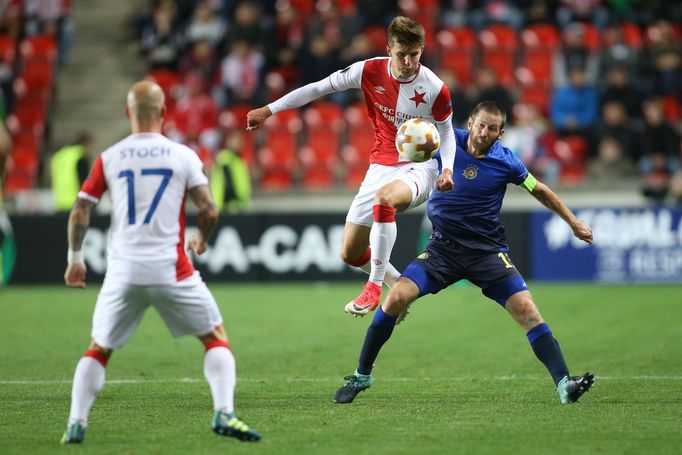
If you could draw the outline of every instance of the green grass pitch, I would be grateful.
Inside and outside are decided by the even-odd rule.
[[[247,453],[298,454],[504,453],[541,454],[681,453],[682,447],[682,286],[531,285],[535,299],[561,345],[573,375],[591,370],[598,376],[596,385],[577,405],[561,406],[546,369],[536,360],[523,333],[505,312],[471,286],[458,286],[416,302],[405,324],[399,326],[376,362],[374,385],[349,406],[333,405],[332,395],[354,369],[369,317],[355,319],[343,313],[343,305],[361,289],[360,281],[350,284],[269,284],[211,285],[223,313],[237,363],[236,413],[265,436],[256,446],[213,435],[209,427],[212,413],[209,390],[202,373],[203,347],[193,338],[172,339],[157,314],[150,310],[127,346],[114,353],[107,369],[107,384],[94,405],[83,447],[60,447],[58,443],[68,414],[70,385],[75,364],[89,342],[90,320],[98,286],[92,283],[86,291],[55,287],[11,287],[0,291],[0,454],[70,453],[143,454]]]

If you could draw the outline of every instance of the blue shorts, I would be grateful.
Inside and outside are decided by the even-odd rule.
[[[508,298],[514,294],[528,289],[524,279],[513,264],[507,252],[486,252],[467,250],[459,247],[435,233],[430,239],[425,251],[409,264],[401,276],[410,279],[419,287],[420,297],[426,294],[435,294],[462,279],[467,279],[480,288],[485,296],[504,306]]]

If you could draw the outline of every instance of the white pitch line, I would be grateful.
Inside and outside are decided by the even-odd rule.
[[[426,382],[448,382],[481,381],[495,382],[510,381],[546,381],[547,377],[515,376],[504,376],[478,377],[474,376],[441,378],[407,377],[380,377],[376,379],[382,382],[409,382],[413,381]],[[106,384],[111,385],[178,383],[201,383],[206,382],[204,378],[196,377],[192,378],[148,379],[116,379],[106,380]],[[682,380],[682,375],[635,375],[633,376],[595,376],[599,380],[619,380],[658,381],[667,380],[678,381]],[[6,379],[0,381],[0,385],[48,385],[71,384],[73,380],[36,380]],[[294,378],[283,378],[284,381],[295,383],[323,383],[338,382],[339,378]],[[248,378],[238,379],[239,383],[265,383],[283,380],[280,379]]]

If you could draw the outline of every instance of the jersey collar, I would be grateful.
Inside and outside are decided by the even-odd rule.
[[[387,71],[390,78],[394,80],[400,84],[408,84],[414,82],[414,80],[418,77],[422,66],[420,62],[418,69],[414,76],[409,79],[404,79],[396,78],[392,73],[390,65],[391,65],[391,59],[390,56],[387,60]]]

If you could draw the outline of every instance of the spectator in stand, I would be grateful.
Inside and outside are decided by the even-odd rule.
[[[58,57],[59,63],[62,64],[68,61],[74,28],[71,18],[70,4],[70,0],[23,0],[23,14],[21,19],[24,35],[28,36],[38,34],[44,34],[54,36],[58,43],[59,48]]]
[[[337,52],[339,52],[348,47],[353,37],[357,35],[358,29],[356,22],[353,17],[341,15],[337,5],[331,0],[318,0],[316,3],[316,13],[308,25],[308,32],[310,37],[318,36],[322,36],[328,40]]]
[[[678,170],[673,176],[670,182],[670,194],[673,198],[673,203],[677,205],[682,205],[682,170]]]
[[[654,153],[648,157],[647,164],[647,170],[641,174],[641,190],[643,195],[655,202],[660,203],[666,198],[671,186],[671,179],[672,175],[664,155],[659,153]]]
[[[21,32],[22,20],[21,22],[22,8],[22,0],[0,0],[0,34],[5,34],[15,39],[15,40],[19,38]]]
[[[302,65],[302,74],[301,72],[302,82],[305,84],[320,80],[337,70],[341,69],[338,59],[338,55],[333,44],[326,38],[318,35],[311,38],[308,48],[304,50],[304,54],[301,59]]]
[[[217,149],[219,143],[218,120],[218,110],[213,100],[205,91],[205,83],[201,76],[189,73],[184,82],[184,94],[177,102],[174,115],[174,125],[170,128],[169,136],[173,141],[189,144],[197,143],[214,153]]]
[[[469,11],[468,18],[469,25],[475,29],[480,30],[490,25],[497,24],[505,24],[517,30],[522,28],[524,21],[524,17],[523,13],[515,4],[516,2],[505,0],[486,0],[478,2],[481,6]]]
[[[614,68],[628,69],[628,74],[631,80],[636,80],[640,77],[641,61],[640,51],[627,43],[625,40],[622,28],[619,26],[613,26],[607,31],[611,37],[610,44],[604,46],[601,52],[600,59],[601,62],[600,75],[606,75]]]
[[[185,34],[186,39],[191,43],[202,41],[208,41],[216,49],[222,44],[226,31],[225,25],[221,19],[215,16],[207,1],[200,1],[197,5],[193,16],[187,27]]]
[[[174,10],[170,8],[156,8],[153,12],[152,20],[142,26],[140,41],[140,45],[141,51],[145,57],[151,69],[164,68],[177,69],[183,44],[183,37],[173,25],[174,17]]]
[[[603,0],[561,0],[556,12],[556,17],[558,25],[563,28],[574,22],[579,22],[588,23],[593,25],[600,29],[604,29],[609,21],[609,12],[603,5]]]
[[[189,52],[182,57],[179,67],[179,74],[182,79],[189,74],[199,75],[207,86],[211,87],[217,82],[218,76],[218,56],[212,44],[206,40],[200,40],[194,42],[191,46]]]
[[[610,138],[618,142],[622,153],[629,161],[636,162],[638,153],[638,136],[634,123],[627,115],[624,105],[619,100],[610,100],[602,105],[602,114],[598,124],[595,130],[595,142],[591,148],[595,154],[599,149],[599,145],[605,138]]]
[[[652,93],[660,95],[678,95],[682,94],[682,46],[677,42],[670,22],[666,20],[660,20],[655,23],[655,27],[648,33],[652,40],[648,47],[645,64],[652,84]]]
[[[476,75],[476,87],[470,95],[472,98],[471,107],[475,106],[484,101],[493,101],[502,107],[505,112],[512,113],[513,103],[512,95],[508,89],[499,84],[495,71],[490,68],[481,68]],[[465,111],[469,113],[471,109]]]
[[[597,149],[597,156],[589,161],[586,172],[586,177],[591,186],[606,188],[611,188],[615,185],[636,177],[637,171],[634,162],[624,153],[620,142],[615,138],[606,136],[600,140]]]
[[[517,103],[514,107],[514,119],[511,125],[505,128],[504,136],[501,140],[502,144],[513,152],[526,166],[532,173],[548,184],[557,184],[560,172],[560,165],[558,161],[548,156],[547,150],[544,139],[548,132],[549,128],[547,119],[543,117],[538,107],[532,104]]]
[[[223,60],[221,64],[221,81],[223,94],[222,107],[238,102],[243,102],[254,105],[262,103],[263,72],[266,59],[260,51],[246,40],[237,40],[232,43],[231,51]]]
[[[459,100],[453,110],[453,115],[452,122],[455,127],[466,127],[466,122],[468,118],[468,113],[471,112],[471,108],[467,110],[468,104],[465,104],[466,95],[464,89],[460,83],[454,71],[447,69],[442,69],[439,73],[441,78],[450,91],[451,99]]]
[[[643,128],[641,132],[639,144],[642,155],[639,161],[640,170],[644,176],[655,175],[660,176],[664,174],[670,176],[678,170],[680,162],[680,136],[665,116],[660,98],[650,98],[643,103]]]
[[[236,6],[234,14],[234,19],[229,28],[226,35],[225,48],[229,50],[235,41],[245,41],[262,53],[269,62],[275,58],[274,51],[274,32],[269,25],[269,21],[263,20],[261,9],[258,4],[252,1],[243,1]]]
[[[580,135],[589,140],[593,125],[597,122],[599,115],[599,96],[595,87],[587,83],[584,69],[575,66],[570,73],[570,83],[566,86],[555,88],[552,94],[550,105],[550,118],[559,135]]]
[[[607,72],[605,84],[600,94],[600,101],[603,109],[604,105],[610,102],[615,101],[622,103],[629,118],[635,121],[639,120],[642,115],[642,104],[644,97],[639,87],[633,84],[628,69],[620,66],[614,66]]]
[[[586,82],[590,85],[594,85],[597,83],[599,74],[599,58],[587,47],[585,25],[578,23],[573,23],[565,28],[562,35],[563,42],[561,50],[555,54],[552,65],[553,83],[555,87],[561,87],[569,84],[569,76],[573,68],[581,68],[585,75]]]
[[[550,24],[554,23],[555,12],[553,9],[553,3],[548,0],[533,0],[527,8],[525,12],[525,26],[536,24]]]

